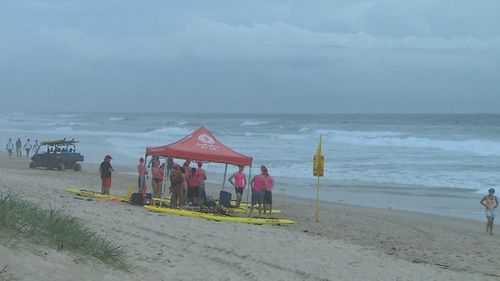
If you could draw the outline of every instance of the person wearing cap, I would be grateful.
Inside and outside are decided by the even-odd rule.
[[[261,174],[254,176],[251,181],[250,184],[252,192],[252,196],[249,216],[252,216],[254,205],[258,205],[259,214],[259,218],[261,215],[262,207],[264,202],[264,198],[265,186],[266,186],[265,181],[267,181],[267,169],[265,166],[261,166]]]
[[[272,210],[272,189],[274,185],[274,181],[271,175],[269,175],[267,167],[263,166],[263,168],[261,169],[263,177],[264,177],[263,184],[264,182],[264,204],[263,202],[264,215],[266,214],[266,210],[269,210],[269,216],[271,216]]]
[[[111,175],[114,170],[112,167],[110,162],[112,158],[109,154],[104,157],[104,161],[100,164],[100,170],[99,168],[101,180],[101,186],[102,188],[100,193],[109,195],[110,194],[111,182]]]
[[[494,194],[496,189],[492,188],[491,187],[488,191],[488,195],[486,195],[481,199],[480,204],[486,207],[485,212],[487,220],[486,229],[487,234],[493,235],[493,223],[494,219],[496,216],[496,209],[498,205],[498,200],[496,196]]]

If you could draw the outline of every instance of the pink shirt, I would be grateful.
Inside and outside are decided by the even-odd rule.
[[[163,169],[162,169],[159,167],[154,167],[153,170],[153,177],[154,179],[158,179],[163,180],[164,176],[163,173]]]
[[[266,186],[267,184],[267,190],[270,191],[272,190],[273,186],[273,180],[271,176],[269,175],[267,175]]]
[[[188,186],[190,187],[194,187],[199,186],[200,181],[200,177],[196,174],[191,174],[188,178]]]
[[[137,169],[139,177],[140,176],[145,176],[146,174],[146,169],[143,164],[138,164]]]
[[[204,183],[206,175],[204,170],[201,168],[197,168],[196,173],[196,174],[199,178],[199,183]]]
[[[253,188],[257,191],[263,191],[264,189],[264,179],[263,175],[257,175],[259,176],[255,176],[255,178],[253,180]]]
[[[233,176],[235,182],[235,186],[239,188],[243,188],[244,187],[246,183],[245,182],[245,174],[242,172],[235,172]]]

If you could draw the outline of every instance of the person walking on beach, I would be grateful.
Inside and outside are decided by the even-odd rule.
[[[100,165],[100,170],[99,168],[101,180],[101,188],[102,186],[101,193],[104,194],[108,195],[110,194],[111,182],[111,176],[113,171],[114,173],[114,169],[112,167],[110,162],[112,158],[110,155],[106,155],[103,162]]]
[[[145,184],[146,177],[148,174],[147,170],[144,164],[144,159],[145,158],[141,157],[137,166],[138,176],[138,187],[139,193],[144,194],[145,192],[144,188]]]
[[[16,155],[19,159],[22,155],[21,151],[22,145],[22,143],[19,137],[15,144],[16,146]]]
[[[266,214],[266,210],[269,210],[269,216],[271,216],[272,210],[272,189],[274,185],[274,181],[271,175],[269,175],[267,167],[263,166],[261,168],[262,174],[264,178],[263,180],[264,184],[264,214]]]
[[[24,144],[24,148],[26,152],[26,156],[28,159],[30,151],[32,148],[32,144],[30,143],[30,139],[28,138],[26,143]]]
[[[252,196],[249,216],[252,216],[254,205],[258,204],[259,216],[260,218],[264,199],[265,183],[265,177],[264,172],[268,173],[267,172],[267,168],[265,166],[261,166],[261,174],[253,177],[250,184],[252,192]]]
[[[488,191],[488,195],[486,195],[481,199],[480,204],[486,207],[485,212],[487,220],[486,229],[487,234],[493,235],[493,225],[494,219],[496,216],[496,209],[498,206],[498,200],[496,196],[494,194],[496,189],[492,188],[491,187]]]
[[[11,138],[10,137],[6,146],[6,149],[8,153],[10,159],[11,157],[12,159],[12,155],[14,148],[14,143],[13,143]]]
[[[235,188],[236,198],[236,208],[239,208],[244,190],[246,186],[246,182],[247,182],[245,173],[243,172],[244,168],[244,166],[239,166],[239,171],[234,173],[230,176],[228,180],[233,187]]]

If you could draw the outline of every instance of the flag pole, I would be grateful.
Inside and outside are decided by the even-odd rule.
[[[316,222],[320,222],[320,215],[319,198],[320,181],[320,176],[318,176],[317,179],[317,190],[316,207]]]

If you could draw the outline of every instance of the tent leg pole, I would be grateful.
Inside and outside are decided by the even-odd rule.
[[[251,178],[252,170],[252,166],[250,166],[249,173],[248,184],[245,180],[245,184],[248,185],[247,189],[246,204],[247,202],[246,207],[245,214],[248,214],[249,195],[250,194],[251,184],[250,186]],[[251,205],[251,202],[250,203]]]
[[[223,179],[222,190],[224,191],[225,189],[225,185],[227,173],[227,169],[228,165],[226,162],[225,166],[225,170]]]
[[[144,189],[145,189],[146,183],[146,174],[144,177],[144,181],[143,186],[139,187],[139,192],[142,196],[144,201],[145,193],[146,193]],[[149,155],[145,154],[144,161],[144,169],[147,173],[147,160],[148,156]]]

